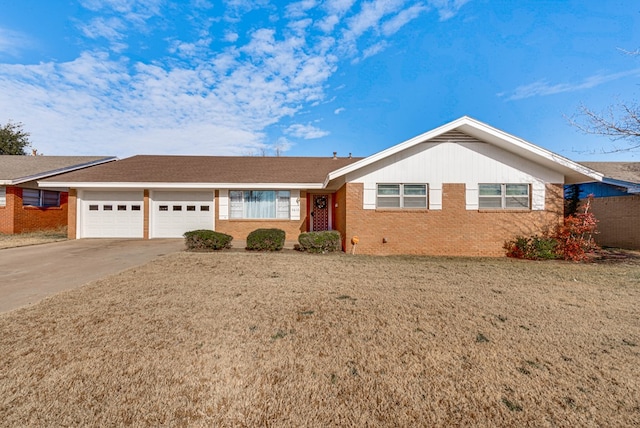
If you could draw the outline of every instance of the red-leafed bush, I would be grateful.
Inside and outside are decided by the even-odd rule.
[[[566,260],[580,261],[585,259],[599,248],[592,236],[597,233],[597,220],[592,212],[589,211],[592,203],[593,195],[589,195],[582,209],[578,213],[570,215],[564,219],[564,224],[559,227],[553,237],[558,241],[558,253]]]
[[[518,236],[514,239],[506,242],[503,247],[508,257],[535,260],[560,258],[565,260],[580,261],[585,260],[599,248],[593,237],[596,232],[597,220],[590,210],[593,195],[590,195],[580,211],[565,217],[564,222],[549,236],[540,237],[536,235],[530,237]]]

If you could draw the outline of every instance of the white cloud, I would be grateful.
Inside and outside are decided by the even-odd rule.
[[[108,18],[100,17],[91,20],[88,24],[80,24],[79,27],[85,36],[93,39],[97,39],[101,37],[111,40],[118,40],[124,37],[122,31],[126,29],[126,27],[121,19],[114,17]]]
[[[239,36],[237,33],[233,32],[226,32],[224,36],[224,40],[231,43],[235,43],[238,40]]]
[[[330,134],[328,132],[320,129],[309,124],[305,125],[299,124],[295,124],[288,127],[285,131],[285,133],[294,137],[306,139],[314,139],[321,138]]]
[[[471,0],[428,0],[428,4],[438,10],[441,22],[447,20],[455,16],[464,5]]]
[[[339,114],[345,111],[346,109],[343,107],[339,107],[341,108],[338,108],[334,110],[334,114],[338,115]]]
[[[291,3],[286,6],[286,16],[290,18],[300,18],[306,16],[307,11],[315,7],[317,2],[314,0],[302,0],[297,2]]]
[[[29,37],[19,32],[14,31],[4,28],[0,27],[0,53],[4,53],[8,54],[12,56],[18,56],[22,49],[27,48],[32,46],[33,44]]]
[[[590,89],[611,81],[630,76],[640,76],[640,68],[635,69],[617,73],[603,74],[596,74],[585,78],[581,81],[573,83],[563,83],[551,84],[544,80],[539,81],[517,87],[512,93],[508,94],[503,92],[496,95],[503,97],[509,101],[522,99],[539,96],[544,96]]]
[[[388,37],[394,34],[398,31],[405,25],[409,22],[416,18],[423,12],[428,10],[428,8],[421,4],[416,4],[402,11],[388,21],[383,24],[382,29],[383,34]]]

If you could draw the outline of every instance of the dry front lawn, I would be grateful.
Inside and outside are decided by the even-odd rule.
[[[55,230],[32,232],[17,234],[6,234],[0,233],[0,249],[40,244],[67,240],[67,235],[66,228],[62,228],[58,230]]]
[[[350,256],[344,255],[315,256],[289,252],[270,254],[226,252],[222,253],[177,253],[0,317],[0,421],[2,426],[359,426],[558,426],[563,427],[640,426],[640,265],[635,261],[593,264],[485,259]]]

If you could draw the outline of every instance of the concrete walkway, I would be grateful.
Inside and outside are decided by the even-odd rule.
[[[68,290],[115,273],[146,263],[159,256],[184,250],[184,239],[155,239],[151,240],[131,239],[85,239],[6,249],[0,249],[0,313],[38,302],[42,299],[64,290]]]

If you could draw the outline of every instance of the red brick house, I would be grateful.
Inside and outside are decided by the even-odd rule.
[[[214,229],[244,240],[251,230],[261,227],[275,227],[285,230],[288,240],[296,240],[300,232],[334,229],[342,234],[345,252],[351,249],[351,237],[359,236],[358,253],[390,254],[501,255],[504,241],[517,235],[539,233],[563,220],[563,184],[602,180],[601,174],[542,148],[468,117],[464,117],[366,158],[163,156],[137,156],[39,181],[42,188],[69,187],[69,237],[132,237],[143,238],[180,237],[185,231],[200,228]]]
[[[22,156],[0,155],[0,233],[10,234],[40,230],[56,229],[67,225],[68,216],[67,207],[68,195],[67,188],[58,188],[42,189],[38,187],[37,180],[115,160],[115,157],[77,156]]]

